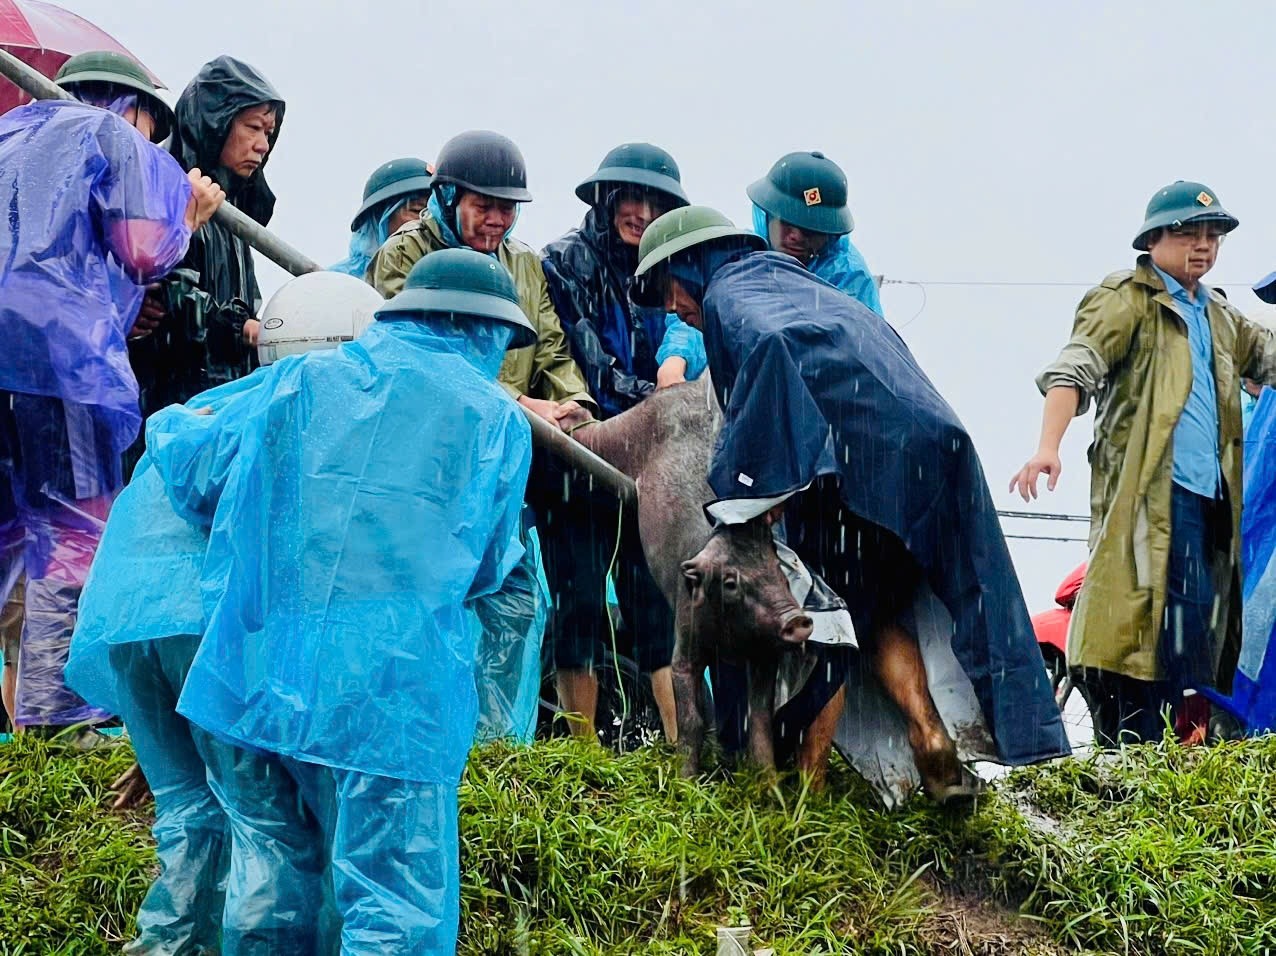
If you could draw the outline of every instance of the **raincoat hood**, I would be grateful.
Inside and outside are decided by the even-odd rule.
[[[259,169],[247,180],[232,174],[220,166],[220,155],[236,115],[250,107],[268,103],[275,107],[276,127],[270,138],[271,154],[281,131],[285,108],[284,100],[270,82],[252,66],[228,56],[221,56],[205,64],[183,91],[175,108],[176,128],[170,151],[186,170],[197,167],[220,182],[232,204],[263,225],[269,223],[276,199],[264,177],[264,168],[271,156],[268,152]]]

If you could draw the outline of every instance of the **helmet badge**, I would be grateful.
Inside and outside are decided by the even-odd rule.
[[[1205,207],[1210,206],[1214,200],[1212,196],[1208,192],[1202,191],[1196,197],[1197,203]]]
[[[822,199],[820,191],[818,187],[807,188],[803,193],[806,205],[811,206],[822,204]]]

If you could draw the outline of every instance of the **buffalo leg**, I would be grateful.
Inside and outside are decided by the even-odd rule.
[[[824,787],[832,748],[837,728],[845,706],[846,688],[844,683],[820,712],[805,732],[797,754],[797,765],[799,770],[808,781],[812,790],[819,791]]]
[[[677,748],[682,757],[682,776],[687,777],[697,776],[700,772],[705,726],[703,703],[703,677],[705,662],[696,657],[684,655],[681,639],[672,660],[672,684],[677,720]]]
[[[772,734],[773,722],[774,691],[776,678],[776,663],[774,659],[757,661],[751,660],[748,665],[748,710],[750,754],[755,764],[764,769],[775,771],[774,743]]]

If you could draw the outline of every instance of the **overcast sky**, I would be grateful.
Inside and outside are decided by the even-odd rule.
[[[647,140],[673,152],[691,198],[749,223],[745,187],[785,151],[821,148],[848,172],[857,246],[888,283],[883,305],[925,369],[973,433],[999,508],[1024,510],[1006,491],[1010,475],[1035,448],[1042,404],[1032,379],[1063,343],[1084,287],[1134,262],[1130,245],[1149,195],[1174,178],[1202,179],[1243,223],[1224,245],[1213,280],[1252,316],[1269,319],[1247,285],[1276,266],[1276,201],[1268,110],[1276,100],[1276,75],[1267,67],[1276,9],[1266,2],[901,2],[784,2],[548,0],[447,0],[356,4],[339,0],[229,0],[200,4],[151,0],[61,0],[115,36],[178,93],[203,62],[223,52],[247,60],[266,73],[287,100],[287,120],[266,172],[279,198],[272,229],[325,264],[342,257],[365,178],[375,165],[403,154],[430,159],[446,138],[468,128],[492,128],[512,137],[526,154],[535,201],[522,212],[516,235],[538,247],[578,223],[585,210],[572,191],[611,146]],[[1010,541],[1030,608],[1046,608],[1060,579],[1086,556],[1084,544]],[[1089,420],[1076,422],[1064,446],[1064,475],[1058,491],[1033,507],[1042,512],[1087,513]],[[1006,522],[1008,532],[1084,537],[1085,525]],[[261,271],[266,295],[286,277],[269,265]]]

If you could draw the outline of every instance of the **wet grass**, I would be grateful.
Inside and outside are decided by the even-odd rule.
[[[656,748],[617,758],[564,739],[521,750],[493,746],[475,755],[462,793],[463,953],[713,953],[713,927],[747,918],[757,945],[773,946],[777,955],[814,953],[1223,953],[1261,954],[1276,948],[1276,738],[1201,750],[1145,748],[1017,772],[967,816],[950,816],[918,800],[896,813],[879,812],[855,775],[838,768],[824,794],[811,794],[789,779],[773,790],[748,774],[692,784],[677,777],[673,756]],[[0,953],[104,953],[118,951],[153,865],[142,814],[123,818],[104,813],[105,787],[128,763],[127,747],[79,755],[37,740],[0,747]]]

